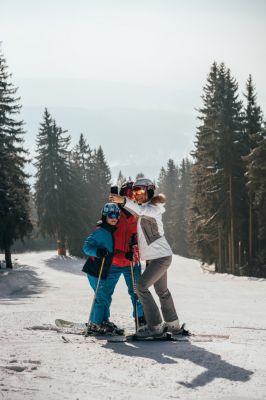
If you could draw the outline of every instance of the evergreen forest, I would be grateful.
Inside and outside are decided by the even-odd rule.
[[[261,277],[266,277],[266,129],[262,111],[257,102],[256,89],[251,74],[247,78],[244,94],[239,92],[238,83],[225,63],[218,64],[213,62],[201,95],[201,106],[198,110],[198,126],[195,133],[194,149],[182,160],[169,159],[166,165],[162,167],[156,183],[157,192],[166,194],[166,210],[163,216],[166,236],[175,254],[198,259],[204,264],[214,264],[216,272]],[[11,253],[32,250],[57,249],[60,256],[66,256],[66,248],[71,256],[83,257],[82,246],[84,240],[100,218],[102,205],[107,202],[112,179],[111,172],[102,147],[92,149],[85,135],[81,132],[78,143],[73,145],[67,130],[59,125],[47,106],[40,117],[39,129],[36,133],[36,155],[31,158],[24,144],[25,124],[20,118],[21,100],[17,94],[18,88],[14,87],[4,55],[0,52],[0,249],[5,255],[6,267],[12,268]],[[33,163],[35,168],[34,185],[29,186],[29,177],[25,172],[26,163]],[[144,176],[141,172],[135,177],[125,177],[121,170],[116,182],[119,188],[125,181]]]

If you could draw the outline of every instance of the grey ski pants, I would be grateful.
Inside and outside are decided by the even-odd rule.
[[[169,256],[151,260],[148,264],[144,272],[138,280],[136,291],[139,299],[142,304],[144,311],[144,313],[148,326],[151,327],[159,324],[163,321],[159,310],[149,289],[153,284],[160,301],[162,314],[165,321],[172,322],[178,318],[171,294],[167,287],[167,272],[172,260],[172,256]]]

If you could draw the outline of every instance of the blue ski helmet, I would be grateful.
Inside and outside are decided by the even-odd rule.
[[[109,218],[113,218],[118,219],[120,215],[120,209],[117,204],[113,203],[106,203],[103,208],[102,211],[102,217],[106,218],[108,216]]]

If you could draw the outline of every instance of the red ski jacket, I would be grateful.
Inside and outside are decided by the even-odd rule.
[[[130,252],[130,243],[132,236],[137,233],[137,218],[129,213],[122,209],[119,220],[116,226],[117,228],[114,233],[114,243],[115,247],[114,252],[114,256],[112,261],[112,265],[122,267],[129,266],[130,262],[125,256],[126,252]],[[134,246],[134,263],[139,262],[139,255],[137,250],[137,246]]]

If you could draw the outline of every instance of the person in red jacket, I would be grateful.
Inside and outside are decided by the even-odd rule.
[[[114,254],[111,267],[107,277],[105,287],[109,297],[109,317],[110,315],[110,308],[114,291],[119,279],[121,275],[123,275],[128,288],[128,292],[132,302],[133,308],[133,316],[137,328],[146,324],[142,306],[136,295],[135,290],[137,282],[141,274],[141,266],[137,243],[137,218],[123,208],[121,208],[120,218],[118,222],[116,231],[114,233]],[[133,182],[125,182],[120,189],[120,195],[132,198],[132,188]],[[116,327],[114,323],[108,320],[109,324]]]

